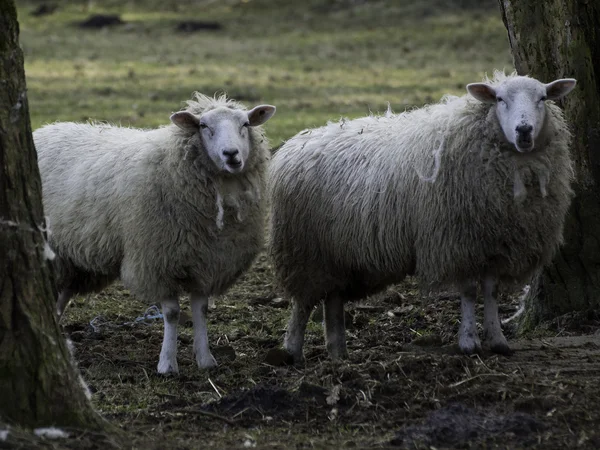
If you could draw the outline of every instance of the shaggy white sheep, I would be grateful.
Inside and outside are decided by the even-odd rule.
[[[265,207],[263,193],[270,148],[260,126],[274,114],[275,107],[262,104],[248,111],[240,104],[224,96],[212,98],[196,93],[194,100],[188,101],[186,109],[171,115],[172,124],[155,130],[143,130],[96,124],[58,123],[43,127],[34,133],[43,187],[43,204],[52,229],[50,244],[56,255],[59,295],[57,307],[60,316],[72,295],[101,289],[120,276],[127,287],[136,295],[148,301],[161,301],[164,318],[164,336],[158,369],[159,373],[178,372],[176,355],[177,325],[179,318],[179,296],[183,291],[190,292],[194,330],[194,352],[199,368],[207,368],[217,365],[209,349],[206,325],[208,296],[221,294],[248,268],[262,245]]]
[[[474,317],[478,281],[482,283],[484,299],[484,340],[494,352],[510,353],[498,319],[496,295],[498,283],[524,283],[542,266],[549,263],[562,239],[563,222],[571,200],[572,169],[569,154],[570,134],[560,109],[550,101],[563,97],[576,85],[573,79],[561,79],[545,85],[533,78],[497,73],[492,81],[467,85],[470,95],[446,98],[440,103],[396,115],[390,112],[382,117],[370,116],[301,132],[283,145],[273,158],[269,173],[269,190],[272,201],[270,251],[281,286],[294,301],[284,345],[297,361],[301,361],[305,329],[310,312],[317,301],[324,299],[325,330],[328,353],[335,359],[346,356],[343,304],[348,299],[361,298],[415,273],[427,286],[457,285],[462,291],[462,314],[458,345],[466,354],[481,350]]]

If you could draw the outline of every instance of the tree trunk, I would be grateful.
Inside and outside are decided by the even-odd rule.
[[[41,183],[31,131],[27,102],[22,52],[18,43],[18,26],[14,0],[0,0],[0,414],[0,418],[5,421],[31,427],[56,425],[100,429],[105,423],[94,411],[80,384],[78,374],[71,364],[69,352],[60,331],[54,311],[55,299],[42,229],[44,222],[41,199]]]
[[[527,74],[545,82],[564,77],[576,78],[578,83],[576,88],[562,103],[573,134],[572,156],[576,175],[574,185],[576,196],[571,207],[564,229],[565,244],[555,258],[553,265],[547,268],[537,277],[526,301],[526,313],[522,329],[532,328],[541,321],[572,311],[583,311],[600,307],[600,2],[596,0],[499,0],[502,16],[507,29],[516,69],[520,74]]]

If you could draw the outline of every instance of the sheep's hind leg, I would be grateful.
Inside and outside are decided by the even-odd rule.
[[[313,303],[293,300],[292,313],[288,324],[283,346],[286,351],[292,355],[295,364],[304,364],[303,347],[306,327],[313,307]]]
[[[465,286],[464,285],[461,295],[461,322],[459,330],[459,346],[462,352],[466,354],[481,353],[481,343],[477,332],[475,308],[477,293],[476,284],[470,284]]]
[[[194,331],[194,336],[193,349],[195,358],[199,368],[206,369],[216,367],[217,363],[210,351],[208,336],[206,319],[209,303],[208,297],[192,293],[190,297],[192,312]]]
[[[61,318],[67,305],[72,297],[73,297],[75,293],[72,289],[66,288],[60,292],[57,300],[56,307],[58,317]]]
[[[338,361],[342,359],[346,359],[348,355],[346,344],[344,314],[344,303],[342,299],[339,295],[333,295],[324,300],[323,306],[325,323],[326,344],[329,355],[333,361]]]
[[[490,277],[486,277],[482,284],[482,288],[484,295],[484,321],[483,325],[484,333],[484,342],[493,352],[507,355],[513,353],[509,347],[506,339],[502,331],[498,315],[497,294],[497,285],[496,280]]]
[[[178,373],[177,354],[177,326],[179,321],[180,309],[178,299],[169,299],[161,302],[163,316],[164,318],[164,331],[162,347],[157,368],[158,373],[163,374]]]

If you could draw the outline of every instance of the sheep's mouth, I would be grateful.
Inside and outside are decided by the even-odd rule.
[[[518,151],[523,153],[527,153],[532,151],[534,147],[534,143],[532,139],[527,141],[519,141],[516,143],[516,147]]]
[[[243,165],[242,161],[238,160],[230,160],[225,163],[225,167],[228,171],[232,173],[236,173],[240,171],[241,170]]]

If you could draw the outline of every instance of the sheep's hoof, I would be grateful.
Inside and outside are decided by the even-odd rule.
[[[300,366],[305,366],[305,361],[302,346],[296,346],[288,345],[287,338],[285,343],[284,341],[283,350],[292,356],[293,361],[293,365]]]
[[[329,347],[328,345],[328,353],[332,361],[337,363],[338,362],[343,362],[343,361],[348,359],[349,355],[346,347],[340,348],[335,346]]]
[[[157,368],[157,372],[162,375],[177,375],[179,372],[177,362],[161,361],[159,361]]]
[[[495,333],[490,330],[486,330],[484,333],[484,343],[485,347],[490,349],[494,353],[508,356],[514,352],[510,348],[507,341],[502,332],[498,330]]]
[[[197,363],[199,368],[202,369],[208,369],[213,368],[218,366],[217,362],[210,352],[209,354],[203,357],[197,359]]]
[[[482,354],[482,349],[481,344],[479,339],[476,335],[468,334],[459,337],[459,347],[462,352],[467,355],[478,354]]]
[[[286,348],[284,348],[284,351],[290,355],[291,357],[292,364],[295,366],[304,366],[305,364],[305,359],[302,351],[298,352],[293,352]]]

